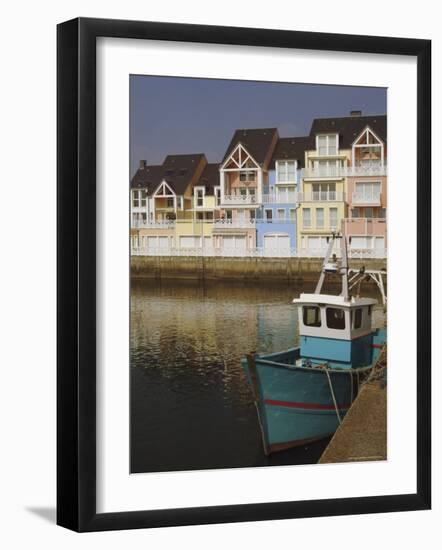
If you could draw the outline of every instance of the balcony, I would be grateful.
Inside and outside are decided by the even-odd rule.
[[[381,192],[372,193],[356,192],[352,192],[352,206],[381,206]]]
[[[364,236],[386,236],[386,218],[346,218],[342,220],[342,229],[343,233],[349,236],[353,235]]]
[[[263,204],[295,204],[298,200],[298,193],[295,191],[283,192],[285,191],[279,191],[276,193],[269,193],[262,196],[262,200]]]
[[[309,193],[298,193],[298,201],[301,202],[339,202],[344,200],[344,193],[340,191],[313,191]]]
[[[215,219],[213,223],[214,230],[230,229],[239,228],[247,229],[255,227],[255,219],[248,219],[244,220],[238,219],[233,220],[231,219]]]
[[[330,179],[358,176],[387,176],[387,165],[382,166],[381,163],[371,163],[357,163],[353,166],[337,166],[331,165],[312,168],[304,168],[301,173],[304,179],[323,179],[332,178]]]
[[[224,195],[224,198],[222,202],[222,206],[241,206],[252,205],[257,204],[257,199],[256,195],[243,195],[239,194],[237,195]]]
[[[132,227],[137,229],[144,228],[169,229],[173,229],[175,226],[175,220],[154,221],[142,220],[136,220],[132,222]]]
[[[311,168],[304,168],[302,171],[302,177],[306,179],[336,178],[342,178],[346,176],[346,167],[331,165],[324,166],[317,167]]]
[[[364,163],[356,162],[356,166],[349,166],[345,168],[346,176],[387,176],[387,166],[385,165],[382,166],[380,162],[376,162]]]

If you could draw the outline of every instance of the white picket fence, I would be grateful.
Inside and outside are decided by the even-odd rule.
[[[326,251],[324,248],[316,249],[272,248],[257,247],[252,249],[232,248],[197,247],[193,248],[159,247],[145,247],[132,245],[130,253],[134,256],[168,256],[191,257],[219,257],[260,258],[270,257],[275,258],[324,258]],[[354,259],[383,259],[387,257],[387,249],[350,249],[348,251],[348,257]],[[336,256],[340,257],[340,251],[336,250]]]

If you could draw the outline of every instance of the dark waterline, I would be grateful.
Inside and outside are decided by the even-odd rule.
[[[291,302],[300,292],[313,290],[285,285],[231,283],[209,283],[177,281],[133,281],[131,296],[131,473],[316,463],[329,440],[264,457],[253,398],[240,365],[240,358],[249,351],[266,352],[281,350],[297,345],[297,313]],[[382,308],[375,310],[379,325],[383,322]]]

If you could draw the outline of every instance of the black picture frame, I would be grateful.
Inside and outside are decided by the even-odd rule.
[[[57,153],[58,207],[57,276],[58,369],[57,392],[57,524],[79,532],[293,518],[419,510],[429,509],[431,505],[431,318],[431,235],[431,40],[365,36],[148,22],[80,18],[62,23],[57,27],[57,92]],[[368,497],[234,505],[108,513],[96,513],[96,252],[96,41],[97,37],[108,37],[286,48],[414,56],[417,60],[417,275],[417,493]]]

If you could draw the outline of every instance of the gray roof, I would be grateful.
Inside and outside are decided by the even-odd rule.
[[[352,144],[361,132],[368,126],[372,129],[377,136],[385,143],[387,139],[387,115],[374,115],[372,116],[355,116],[324,118],[318,118],[313,120],[310,133],[310,149],[316,149],[315,138],[317,134],[332,133],[339,133],[339,147],[345,149],[351,148]]]
[[[305,150],[309,148],[310,140],[310,136],[305,137],[295,137],[279,138],[275,148],[270,166],[270,168],[273,168],[277,160],[298,160],[298,167],[304,167]]]
[[[198,181],[195,185],[204,186],[208,195],[213,195],[214,193],[213,187],[220,185],[219,164],[217,163],[211,163],[206,165]]]
[[[240,142],[259,165],[262,165],[271,152],[270,150],[273,145],[274,137],[278,135],[277,128],[263,128],[259,129],[237,129],[234,133],[223,159],[223,163],[233,151]]]
[[[145,166],[138,169],[131,181],[131,188],[147,188],[148,195],[152,195],[160,183],[165,180],[177,195],[183,195],[194,176],[197,169],[201,166],[201,162],[206,163],[206,159],[204,154],[167,155],[162,165]]]

